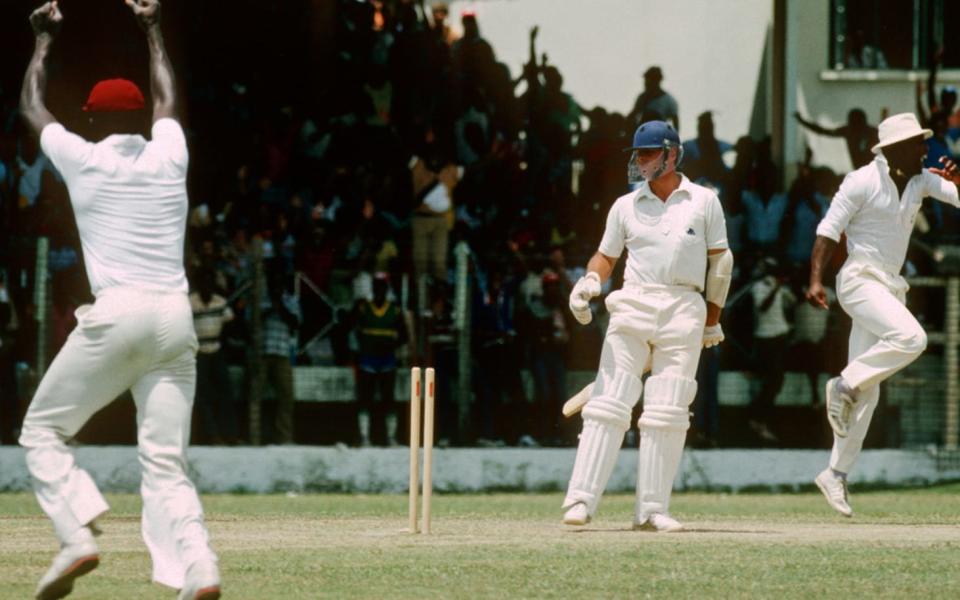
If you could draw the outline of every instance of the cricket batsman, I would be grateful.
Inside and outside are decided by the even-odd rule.
[[[625,247],[628,253],[623,286],[605,299],[611,319],[603,344],[597,377],[582,412],[583,426],[572,475],[563,505],[565,525],[585,525],[595,515],[630,422],[632,409],[644,391],[643,411],[638,423],[641,430],[634,529],[667,532],[682,530],[682,525],[669,515],[669,500],[689,425],[689,408],[697,388],[695,378],[701,347],[717,345],[725,338],[718,320],[730,286],[734,258],[727,247],[725,219],[716,193],[692,182],[676,170],[682,159],[682,148],[676,130],[664,121],[649,121],[640,125],[634,134],[627,176],[640,187],[616,200],[609,212],[599,249],[588,262],[586,275],[576,283],[568,301],[571,311],[580,324],[588,324],[593,316],[588,302],[599,294]],[[643,383],[640,379],[649,361],[650,376]]]
[[[933,135],[930,129],[922,129],[914,113],[900,113],[879,124],[879,142],[871,149],[876,155],[873,161],[846,176],[819,226],[812,253],[807,301],[825,309],[829,306],[822,281],[824,271],[839,242],[842,233],[846,233],[848,257],[837,275],[836,290],[839,303],[853,321],[849,341],[849,362],[840,375],[827,381],[825,394],[827,417],[835,435],[829,466],[814,479],[830,506],[846,517],[852,516],[846,480],[860,453],[878,399],[880,383],[915,360],[925,350],[928,336],[904,303],[909,286],[901,274],[910,238],[923,198],[929,196],[957,207],[960,172],[951,160],[942,160],[943,169],[922,169],[927,149],[925,140]]]

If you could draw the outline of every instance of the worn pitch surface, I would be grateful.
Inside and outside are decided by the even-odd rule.
[[[704,598],[790,598],[871,596],[876,598],[953,597],[960,588],[960,484],[925,490],[854,493],[855,518],[848,520],[834,514],[816,493],[776,495],[677,494],[672,509],[690,530],[674,535],[630,531],[633,497],[619,494],[605,499],[598,519],[585,528],[567,528],[559,523],[561,494],[434,495],[433,536],[411,535],[406,531],[406,496],[394,495],[220,495],[203,497],[213,542],[221,557],[225,598]],[[173,598],[173,591],[149,582],[150,563],[139,533],[139,498],[131,495],[109,496],[113,511],[102,520],[101,567],[78,581],[72,598]],[[29,494],[0,495],[0,598],[28,598],[56,550],[51,528]]]

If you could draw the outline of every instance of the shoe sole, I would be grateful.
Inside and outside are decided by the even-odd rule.
[[[99,555],[94,555],[80,558],[67,568],[61,576],[52,582],[35,596],[37,600],[57,600],[66,596],[72,592],[74,581],[78,578],[94,570],[99,564]]]
[[[562,521],[564,525],[577,526],[584,526],[590,522],[590,518],[588,517],[585,519],[570,519],[564,518]]]
[[[824,405],[826,410],[827,418],[829,424],[834,433],[838,437],[843,438],[847,437],[848,432],[841,427],[839,423],[835,422],[831,416],[830,410],[831,400],[830,402],[831,393],[830,389],[834,379],[829,379],[825,386]]]
[[[206,588],[204,588],[198,591],[193,600],[219,600],[221,596],[221,591],[219,586],[213,586]]]
[[[848,514],[837,508],[832,502],[829,497],[829,494],[826,488],[821,482],[819,478],[815,479],[815,483],[820,490],[824,496],[829,506],[833,509],[839,514],[845,517],[850,518],[852,517],[852,511]]]

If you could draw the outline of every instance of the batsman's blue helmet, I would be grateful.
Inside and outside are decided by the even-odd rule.
[[[664,121],[656,120],[645,122],[638,127],[634,133],[632,146],[624,150],[658,148],[663,147],[668,148],[672,146],[679,146],[681,142],[678,134],[671,124]]]

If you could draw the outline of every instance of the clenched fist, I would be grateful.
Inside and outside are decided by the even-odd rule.
[[[125,2],[132,10],[138,22],[144,30],[159,24],[160,18],[160,4],[159,0],[125,0]]]
[[[45,36],[55,37],[58,32],[63,20],[63,16],[59,9],[57,1],[51,1],[44,4],[32,12],[29,18],[30,23],[36,37]]]

